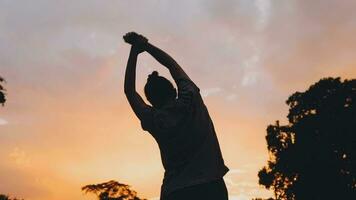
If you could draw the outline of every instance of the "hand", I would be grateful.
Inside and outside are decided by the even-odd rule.
[[[130,32],[126,34],[123,37],[123,38],[125,42],[130,44],[133,45],[142,45],[147,43],[148,41],[148,39],[143,36],[138,34],[134,32]]]
[[[144,51],[145,49],[145,45],[147,44],[148,40],[148,39],[143,36],[138,34],[134,32],[129,32],[123,36],[124,41],[127,43],[132,45],[132,50],[138,54]]]

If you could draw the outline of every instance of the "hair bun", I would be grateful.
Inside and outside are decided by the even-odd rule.
[[[148,77],[148,80],[154,79],[158,77],[159,75],[157,71],[153,71]]]

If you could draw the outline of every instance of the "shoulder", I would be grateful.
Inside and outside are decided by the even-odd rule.
[[[180,79],[177,81],[178,91],[178,97],[177,101],[179,106],[186,109],[191,110],[198,104],[196,103],[202,102],[202,99],[200,94],[200,90],[196,84],[192,81],[189,79]]]
[[[199,94],[200,90],[198,86],[196,86],[196,85],[193,81],[188,78],[181,78],[177,80],[178,92],[181,91],[181,92],[184,91],[198,92]]]

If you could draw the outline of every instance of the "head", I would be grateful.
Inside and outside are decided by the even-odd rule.
[[[145,84],[144,91],[147,99],[153,106],[154,107],[158,108],[175,99],[177,95],[177,94],[176,90],[171,82],[165,78],[161,76],[159,76],[157,71],[154,71],[148,76],[146,86]]]

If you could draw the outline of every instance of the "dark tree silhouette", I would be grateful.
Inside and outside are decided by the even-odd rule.
[[[1,194],[0,195],[0,200],[9,200],[9,197],[7,195]]]
[[[5,94],[5,90],[3,86],[2,85],[3,81],[4,83],[5,81],[0,75],[0,104],[4,105],[5,101],[6,101]]]
[[[5,83],[4,77],[3,79],[0,75],[0,104],[4,105],[5,101],[6,101],[5,94],[5,90],[2,84],[4,81]],[[0,194],[0,200],[19,200],[21,199],[14,198],[10,198],[8,195]]]
[[[98,184],[87,185],[81,188],[86,193],[92,193],[96,194],[99,200],[145,200],[138,197],[137,196],[137,192],[131,189],[129,185],[123,184],[113,180],[110,181]]]
[[[288,116],[289,124],[280,126],[278,121],[273,125],[268,126],[266,139],[270,156],[267,166],[260,170],[259,174],[259,183],[274,191],[276,199],[300,200],[311,199],[315,200],[320,199],[356,199],[356,122],[356,79],[350,80],[340,81],[340,78],[325,78],[310,87],[307,91],[294,93],[286,102],[290,107]]]
[[[22,199],[14,198],[10,198],[8,195],[0,194],[0,200],[24,200]]]

